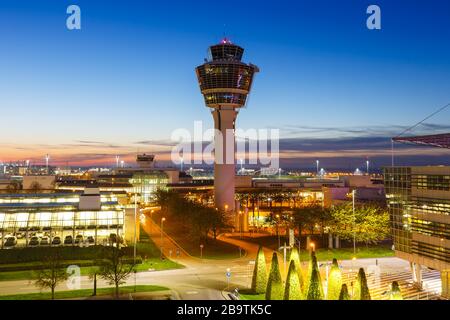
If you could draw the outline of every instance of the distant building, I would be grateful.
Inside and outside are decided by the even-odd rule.
[[[50,190],[54,190],[55,186],[56,176],[54,175],[24,175],[22,179],[22,188],[25,190],[34,190],[38,191]]]

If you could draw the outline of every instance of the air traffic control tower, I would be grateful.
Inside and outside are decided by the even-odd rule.
[[[203,65],[197,67],[196,71],[201,92],[203,95],[206,106],[210,108],[213,116],[216,131],[215,138],[214,190],[216,207],[226,212],[228,217],[232,218],[235,211],[235,121],[240,108],[244,107],[251,88],[254,74],[259,71],[258,67],[241,61],[244,52],[243,48],[231,43],[226,37],[219,44],[213,45],[209,48],[209,56]],[[217,134],[218,130],[222,134]]]

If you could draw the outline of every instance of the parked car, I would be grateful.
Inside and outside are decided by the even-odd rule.
[[[43,237],[40,241],[40,245],[42,246],[49,245],[50,243],[49,237],[45,237],[47,236]]]
[[[75,243],[75,244],[79,244],[83,242],[83,235],[78,234],[77,236],[76,234]]]
[[[65,245],[69,244],[73,244],[73,237],[70,235],[69,235],[65,237],[64,242]]]
[[[51,244],[54,245],[60,245],[61,243],[61,238],[58,236],[54,236],[56,237],[53,237]]]
[[[87,239],[87,243],[90,244],[94,244],[95,242],[95,240],[93,236],[88,236]]]
[[[109,242],[114,243],[116,243],[118,239],[117,240],[117,235],[115,233],[111,233],[109,236]]]
[[[28,245],[31,246],[38,246],[40,241],[39,242],[39,238],[36,236],[32,236],[34,237],[31,237],[29,242]]]
[[[15,235],[17,239],[20,239],[24,238],[25,234],[20,232],[16,233]]]
[[[4,247],[14,247],[17,243],[17,238],[14,236],[9,236],[5,238],[4,243]]]

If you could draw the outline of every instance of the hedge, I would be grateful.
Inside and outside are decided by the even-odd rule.
[[[52,253],[53,250],[59,250],[62,260],[93,260],[97,259],[100,251],[105,246],[91,246],[87,247],[71,246],[63,246],[59,247],[53,247],[17,248],[0,250],[0,264],[8,264],[32,262],[37,262],[41,261]],[[125,247],[121,249],[124,250],[126,256],[133,256],[133,247]]]

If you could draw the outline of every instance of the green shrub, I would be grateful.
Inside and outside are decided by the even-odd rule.
[[[371,300],[371,298],[367,283],[367,279],[363,268],[360,268],[359,270],[357,279],[355,287],[353,299],[356,300]]]
[[[285,287],[284,300],[301,300],[302,298],[302,294],[298,272],[296,269],[296,267],[295,263],[292,259],[289,266],[289,270],[287,276],[286,283]]]
[[[337,259],[333,259],[328,278],[327,291],[327,299],[330,300],[338,300],[341,291],[342,285],[342,273],[337,261]]]
[[[266,300],[283,300],[284,296],[284,290],[280,270],[279,271],[278,257],[276,252],[274,252],[272,257],[271,268],[267,284],[266,293]]]
[[[349,297],[348,289],[346,284],[342,284],[342,285],[339,296],[339,300],[350,300],[350,295]]]
[[[403,300],[403,299],[399,285],[397,281],[393,281],[391,285],[390,300]]]
[[[300,260],[299,252],[297,247],[293,247],[290,254],[289,263],[293,261],[295,263],[295,267],[297,271],[300,284],[301,291],[304,292],[305,288],[304,278],[301,265]]]
[[[18,248],[6,250],[0,250],[0,264],[7,264],[31,262],[35,262],[42,261],[46,257],[51,255],[55,250],[59,250],[61,255],[61,260],[94,260],[98,257],[99,249],[103,246],[91,246],[87,247],[71,246],[65,246],[63,247],[38,247]],[[130,252],[132,253],[132,247]]]
[[[255,262],[252,281],[252,285],[251,289],[254,294],[261,294],[266,292],[267,280],[267,270],[265,257],[264,252],[262,246],[260,246],[258,250],[257,256]]]
[[[316,256],[314,250],[311,254],[310,269],[310,274],[308,284],[308,290],[306,295],[306,299],[309,300],[323,300],[324,296],[321,278],[319,269]]]

